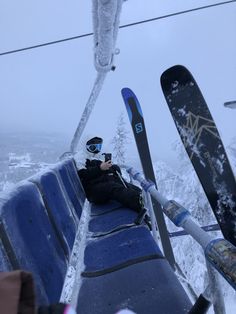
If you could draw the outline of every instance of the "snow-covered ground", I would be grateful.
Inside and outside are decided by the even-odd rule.
[[[0,133],[0,191],[7,189],[17,182],[22,180],[45,168],[49,165],[56,162],[61,155],[68,149],[70,141],[64,135],[56,134],[20,133],[15,133]]]

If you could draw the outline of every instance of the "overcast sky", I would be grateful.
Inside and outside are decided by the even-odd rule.
[[[226,147],[236,132],[236,110],[223,108],[223,102],[236,99],[236,3],[233,3],[123,29],[119,30],[117,46],[121,52],[115,59],[116,71],[108,74],[103,88],[87,126],[85,132],[98,134],[108,141],[114,135],[116,119],[122,111],[127,115],[120,93],[121,88],[129,87],[135,92],[141,103],[148,132],[153,159],[159,158],[165,160],[171,159],[171,145],[179,137],[163,96],[160,85],[160,75],[167,68],[176,64],[185,65],[194,75],[204,95]],[[0,132],[19,130],[30,131],[52,131],[64,133],[68,136],[68,148],[92,88],[96,74],[93,64],[93,37],[84,38],[46,47],[0,57],[0,101],[1,105],[0,124]],[[0,0],[1,7],[0,30],[1,52],[74,36],[92,31],[91,1],[77,0],[70,1],[54,0],[26,1]],[[123,5],[120,25],[205,5],[217,3],[222,1],[180,0],[128,0]]]

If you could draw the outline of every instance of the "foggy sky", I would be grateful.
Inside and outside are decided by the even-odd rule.
[[[117,46],[121,52],[115,59],[116,71],[108,74],[103,88],[87,126],[84,132],[95,133],[103,137],[108,144],[115,131],[115,124],[121,111],[127,116],[120,92],[122,87],[130,87],[136,94],[142,106],[153,157],[168,160],[172,157],[171,146],[179,137],[163,96],[160,85],[160,76],[165,69],[176,64],[185,65],[194,75],[204,95],[225,145],[228,145],[232,137],[236,135],[236,111],[223,107],[224,102],[236,99],[236,39],[235,35],[236,23],[236,3],[233,3],[128,28],[119,30]],[[68,148],[92,88],[96,74],[93,64],[93,37],[84,38],[55,45],[0,57],[0,100],[1,104],[0,127],[1,132],[16,130],[58,132],[65,134],[68,138]],[[1,44],[1,52],[92,32],[91,0],[66,2],[61,0],[21,1],[1,0],[0,38]],[[222,1],[168,0],[163,1],[155,0],[129,0],[123,3],[120,25],[196,7],[220,2]]]

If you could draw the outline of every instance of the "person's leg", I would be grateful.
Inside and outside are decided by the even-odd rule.
[[[102,204],[108,202],[110,199],[109,193],[107,193],[109,190],[109,183],[105,182],[106,183],[100,183],[95,185],[90,188],[89,195],[89,200],[94,203],[97,204]]]
[[[110,200],[115,200],[127,207],[136,211],[138,215],[133,223],[141,224],[145,218],[147,212],[143,205],[142,195],[141,190],[139,187],[128,186],[128,188],[124,187],[124,185],[117,182],[110,181],[105,183],[101,183],[92,187],[90,195],[90,199],[93,203],[98,204],[105,203]]]
[[[119,202],[123,205],[136,211],[139,212],[141,211],[143,207],[142,200],[141,190],[139,188],[135,189],[132,188],[128,186],[128,188],[125,187],[121,184],[115,182],[111,182],[110,184],[109,191],[108,191],[110,199],[113,199]]]
[[[121,203],[121,204],[138,212],[142,209],[141,191],[139,188],[135,189],[133,189],[130,187],[127,188],[122,184],[118,182],[110,181],[102,183],[100,183],[95,185],[90,188],[89,199],[92,202],[96,204],[100,204],[105,203],[110,200],[115,200]]]
[[[137,186],[131,183],[127,182],[126,181],[126,186],[127,184],[128,188],[130,188],[134,190],[139,191],[141,194],[141,189]]]
[[[141,198],[140,201],[142,209],[139,213],[136,219],[135,218],[135,223],[137,224],[141,224],[143,220],[146,224],[147,224],[150,230],[152,230],[150,217],[148,216],[147,211],[144,207],[144,201],[142,195],[141,189],[137,186],[133,184],[129,183],[126,182],[126,183],[129,188],[134,190],[141,194]]]

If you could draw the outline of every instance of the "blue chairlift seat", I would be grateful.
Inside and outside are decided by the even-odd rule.
[[[10,262],[9,257],[8,257],[5,249],[2,242],[1,237],[0,240],[0,272],[4,272],[13,270],[13,268]],[[0,233],[1,235],[1,231]]]
[[[103,205],[92,205],[87,239],[88,239],[84,254],[84,270],[81,275],[82,281],[77,304],[77,313],[94,314],[101,313],[106,314],[115,313],[124,308],[128,308],[139,314],[153,314],[160,313],[171,314],[188,313],[191,307],[191,303],[171,268],[153,239],[149,230],[145,225],[137,226],[133,223],[138,214],[134,211],[123,207],[120,203],[111,201]],[[77,173],[74,159],[67,159],[59,164],[52,170],[30,179],[34,182],[25,182],[17,186],[15,190],[0,198],[0,270],[22,269],[32,272],[36,283],[37,303],[41,305],[58,302],[59,300],[67,267],[67,263],[74,241],[79,219],[85,199],[85,195]]]
[[[89,231],[93,233],[94,233],[94,237],[112,232],[113,232],[122,228],[128,227],[132,225],[137,216],[137,212],[128,208],[124,208],[122,207],[111,211],[104,215],[92,216],[92,218],[89,223]]]
[[[21,269],[29,271],[33,273],[34,279],[36,284],[37,300],[38,304],[46,304],[60,301],[59,300],[67,267],[67,261],[63,250],[54,232],[41,196],[35,184],[28,182],[24,182],[16,187],[15,189],[0,199],[0,222],[6,232],[10,244],[13,249],[18,262]]]
[[[83,279],[79,293],[77,303],[77,312],[85,314],[95,314],[100,313],[105,314],[116,313],[122,309],[127,308],[138,314],[179,314],[188,313],[192,306],[189,299],[169,264],[162,254],[159,248],[153,238],[147,226],[143,225],[137,226],[131,223],[136,218],[137,213],[116,203],[110,202],[103,207],[102,205],[92,205],[91,219],[89,225],[89,231],[87,244],[84,254],[84,270],[81,275]],[[129,228],[121,228],[128,224],[130,224]]]
[[[61,177],[61,182],[67,194],[69,199],[73,206],[78,218],[79,219],[81,215],[83,206],[83,203],[85,199],[84,195],[84,191],[80,190],[80,183],[76,182],[78,178],[76,177],[78,177],[77,173],[73,171],[73,174],[70,168],[69,164],[72,163],[71,169],[72,168],[73,170],[73,161],[70,159],[62,162],[57,165],[54,169],[59,175],[60,179]],[[79,183],[79,187],[74,186]],[[72,176],[74,175],[75,177]]]
[[[82,208],[84,203],[86,196],[82,185],[79,178],[76,166],[74,159],[71,158],[64,161],[65,166],[67,169],[72,182],[74,186],[76,192],[79,197],[79,200],[80,202]]]
[[[162,254],[159,249],[149,231],[146,227],[142,226],[132,227],[110,235],[95,239],[89,242],[87,246],[86,246],[84,259],[85,269],[81,276],[88,277],[99,276],[124,267],[131,264],[150,259],[163,258]]]
[[[122,206],[119,202],[115,201],[108,201],[107,203],[99,205],[91,204],[91,216],[96,216],[105,214],[115,210],[116,209],[122,208]]]
[[[74,242],[76,233],[77,225],[77,217],[73,212],[73,207],[71,203],[66,199],[66,196],[54,171],[48,171],[43,174],[39,176],[32,177],[31,181],[36,184],[42,195],[46,209],[53,225],[56,233],[61,242],[66,254],[69,258]]]
[[[138,314],[187,314],[192,306],[190,301],[167,261],[164,259],[153,259],[133,264],[118,270],[100,276],[89,278],[83,278],[82,285],[79,294],[77,304],[77,313],[90,314],[95,314],[99,313],[106,314],[116,313],[122,309],[127,308]]]

